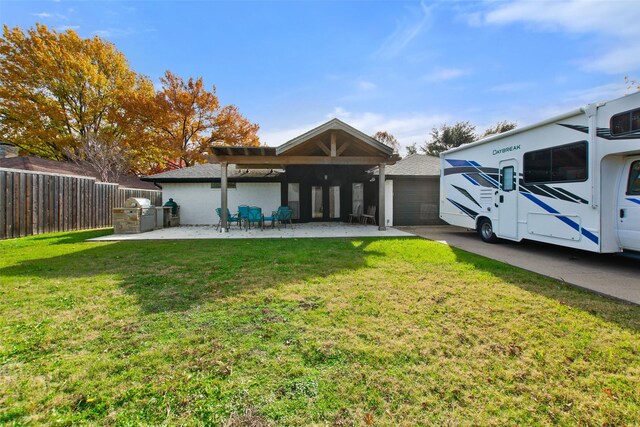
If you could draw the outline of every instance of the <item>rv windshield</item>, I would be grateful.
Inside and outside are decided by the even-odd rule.
[[[629,176],[627,190],[627,195],[640,195],[640,160],[635,161],[631,164]]]

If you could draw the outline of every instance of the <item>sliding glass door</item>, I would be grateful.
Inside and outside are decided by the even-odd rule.
[[[311,186],[311,218],[314,220],[324,220],[322,221],[339,220],[341,217],[340,192],[340,186]]]

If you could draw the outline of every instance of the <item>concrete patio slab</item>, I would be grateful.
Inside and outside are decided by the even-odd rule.
[[[409,237],[414,235],[404,231],[389,227],[384,231],[379,231],[377,226],[369,225],[337,223],[308,223],[304,224],[294,224],[293,228],[289,226],[280,229],[267,227],[263,230],[256,228],[246,230],[233,227],[227,232],[221,232],[212,226],[183,226],[163,229],[137,234],[116,234],[90,239],[90,241],[121,241],[144,240],[175,240],[198,239],[245,239],[268,238],[342,238],[365,237]]]
[[[514,242],[504,241],[494,244],[483,243],[474,231],[452,226],[425,226],[423,227],[402,227],[403,231],[408,231],[419,236],[512,265],[605,295],[610,296],[636,304],[640,304],[640,262],[636,259],[610,254],[600,254],[531,241]]]

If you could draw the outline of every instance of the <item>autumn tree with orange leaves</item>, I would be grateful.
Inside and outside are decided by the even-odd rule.
[[[206,161],[206,154],[210,146],[215,144],[256,146],[260,144],[257,135],[259,125],[251,123],[241,115],[237,107],[232,104],[221,109],[213,86],[212,91],[207,91],[201,77],[197,79],[190,78],[186,81],[167,70],[161,79],[162,89],[158,91],[153,101],[141,99],[142,104],[137,106],[138,110],[134,115],[145,115],[146,120],[142,122],[155,146],[162,146],[167,154],[166,167],[173,168],[189,166]]]
[[[232,145],[258,145],[258,125],[251,123],[232,105],[221,108],[214,89],[207,92],[201,78],[185,81],[168,71],[162,79],[162,89],[156,93],[150,79],[131,70],[125,57],[113,44],[96,37],[83,39],[71,29],[60,33],[38,24],[26,33],[17,27],[12,29],[5,26],[0,42],[0,141],[15,144],[23,155],[32,155],[58,160],[109,159],[110,163],[120,160],[118,167],[143,174],[153,171],[192,165],[205,160],[204,154],[210,144],[218,141]]]
[[[98,38],[82,39],[72,30],[61,33],[49,29],[43,25],[38,25],[26,33],[18,28],[10,29],[4,25],[3,36],[0,40],[0,140],[14,144],[20,149],[21,153],[59,160],[66,160],[71,155],[80,155],[82,141],[89,137],[126,145],[132,141],[127,139],[117,121],[120,99],[138,91],[152,94],[153,86],[149,80],[138,75],[130,69],[126,59],[113,45]]]

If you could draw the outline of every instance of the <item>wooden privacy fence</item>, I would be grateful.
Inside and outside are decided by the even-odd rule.
[[[4,239],[55,232],[108,227],[112,226],[112,208],[124,206],[124,201],[130,197],[141,197],[150,199],[152,204],[158,206],[162,205],[162,192],[158,190],[146,190],[121,187],[117,184],[96,182],[96,178],[35,172],[0,168],[0,239]]]

